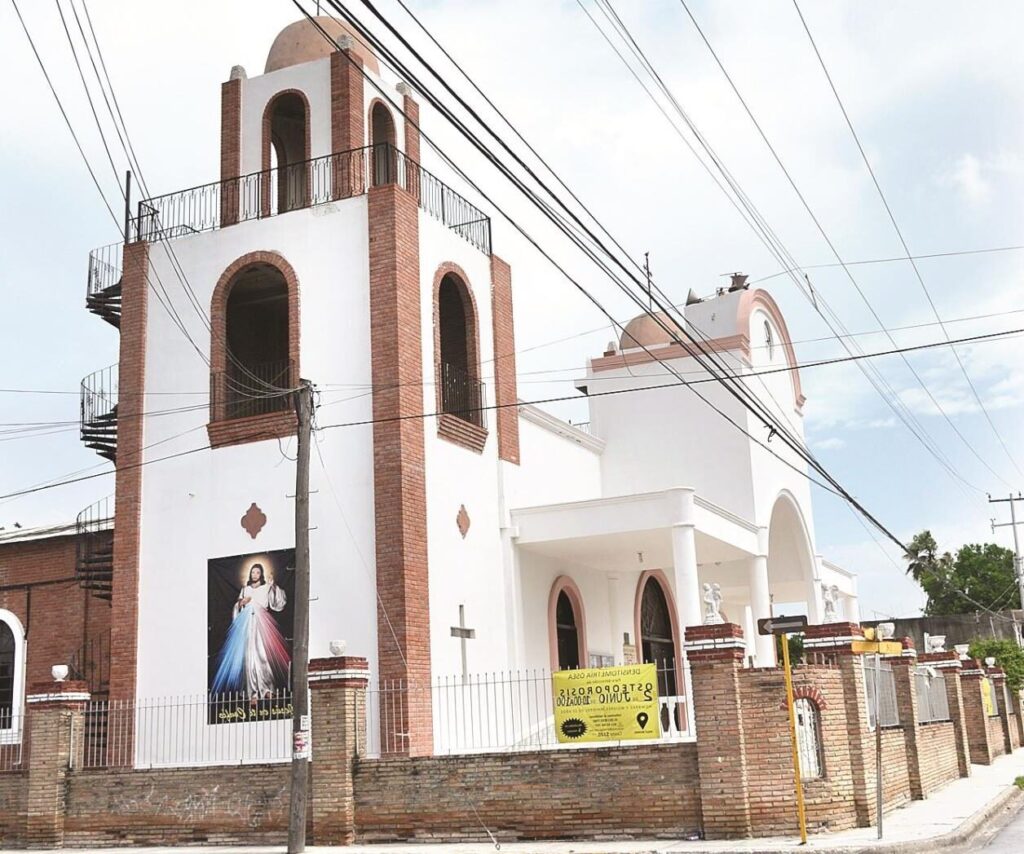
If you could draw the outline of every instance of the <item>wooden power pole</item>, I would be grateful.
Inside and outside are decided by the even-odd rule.
[[[300,380],[300,386],[295,395],[298,424],[298,438],[295,505],[295,544],[296,550],[294,604],[294,630],[292,664],[293,723],[293,745],[290,806],[287,851],[291,854],[301,854],[305,848],[309,758],[311,749],[308,680],[309,593],[310,589],[309,510],[309,479],[313,389],[309,380]]]

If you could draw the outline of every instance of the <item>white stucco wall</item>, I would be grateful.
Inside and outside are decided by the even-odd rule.
[[[207,686],[207,559],[294,546],[294,463],[281,454],[294,455],[293,440],[272,440],[199,452],[145,466],[143,473],[139,608],[139,698],[204,693]],[[253,250],[277,250],[294,268],[300,284],[301,371],[318,385],[344,384],[340,389],[326,388],[318,416],[320,425],[370,418],[369,310],[366,198],[358,198],[173,241],[173,249],[200,303],[208,313],[212,292],[222,272],[237,258]],[[372,429],[364,426],[324,430],[320,439],[334,491],[325,479],[315,452],[311,468],[311,593],[310,651],[312,656],[325,655],[330,639],[346,639],[352,654],[365,655],[375,667],[377,645],[375,612]],[[191,392],[149,396],[148,410],[200,405],[195,411],[145,418],[146,461],[205,446],[208,415],[202,390],[209,387],[209,371],[151,295],[147,331],[146,392]],[[162,281],[200,350],[209,354],[210,335],[186,301],[162,247],[151,245],[152,281]],[[242,528],[239,519],[253,501],[267,515],[267,524],[254,541]],[[348,524],[342,522],[335,493]],[[362,395],[342,404],[340,398]]]

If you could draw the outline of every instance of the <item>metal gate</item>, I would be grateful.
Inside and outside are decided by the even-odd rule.
[[[823,774],[823,763],[819,716],[817,708],[813,702],[806,698],[799,698],[794,703],[796,718],[797,742],[800,760],[801,778],[805,780],[820,778]]]

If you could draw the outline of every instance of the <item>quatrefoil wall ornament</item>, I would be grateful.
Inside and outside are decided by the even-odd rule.
[[[255,539],[267,522],[267,517],[254,501],[240,520],[240,524],[253,540]]]
[[[466,536],[470,527],[471,521],[468,513],[464,505],[461,505],[456,518],[456,522],[461,535],[464,540]]]

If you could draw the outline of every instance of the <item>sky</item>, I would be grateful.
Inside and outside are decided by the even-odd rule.
[[[672,300],[711,293],[735,270],[762,281],[782,307],[801,363],[844,354],[828,327],[740,216],[574,0],[407,0],[410,7],[635,260],[648,251],[655,279]],[[803,12],[904,237],[915,255],[1024,245],[1024,58],[1019,48],[1024,6],[1015,2],[804,2]],[[9,117],[0,135],[0,281],[5,299],[0,318],[0,387],[33,393],[0,392],[0,495],[64,477],[108,471],[77,439],[77,388],[83,375],[117,361],[117,332],[83,309],[88,250],[118,240],[118,226],[102,205],[8,1],[0,2],[0,67]],[[1008,529],[991,532],[989,518],[1007,511],[985,497],[1024,489],[1024,338],[960,346],[957,351],[1013,461],[1008,458],[948,347],[907,354],[927,393],[898,355],[873,360],[896,395],[910,409],[967,486],[939,465],[853,364],[804,369],[805,427],[810,448],[848,490],[903,541],[928,527],[945,550],[970,542],[1011,542]],[[836,267],[835,256],[776,163],[678,0],[615,1],[614,6],[673,94],[813,283],[814,288],[868,352],[892,347],[879,319],[901,347],[943,340],[928,295],[953,338],[1024,327],[1024,251],[1000,251],[920,260],[927,296],[907,261]],[[218,179],[220,85],[235,64],[259,75],[274,35],[301,14],[290,0],[182,0],[172,5],[122,0],[86,0],[146,182],[158,195]],[[899,257],[903,251],[790,0],[694,2],[690,9],[837,252],[846,262]],[[509,223],[494,215],[494,251],[513,261],[520,396],[526,400],[573,394],[571,379],[617,335],[604,317],[529,246]],[[818,489],[814,507],[819,552],[858,574],[863,617],[917,614],[924,596],[905,575],[899,549],[865,527],[844,503]],[[126,169],[122,155],[107,163],[55,5],[19,0],[26,22],[116,217],[123,207],[114,178]],[[423,107],[422,126],[500,206],[526,227],[623,322],[636,312],[607,279],[571,251],[434,112]],[[114,488],[109,475],[0,502],[0,527],[61,523]],[[458,79],[394,0],[380,0],[378,8],[452,81]],[[563,418],[585,418],[582,400],[552,407]],[[26,438],[19,424],[67,422]],[[428,149],[423,163],[445,177],[450,173]],[[364,4],[352,2],[352,12],[369,21]],[[453,179],[451,183],[476,202],[480,197]],[[581,2],[600,21],[595,0]]]

